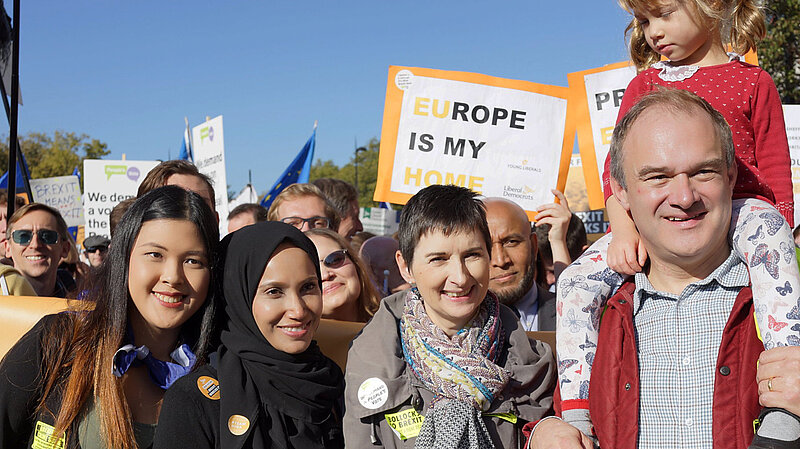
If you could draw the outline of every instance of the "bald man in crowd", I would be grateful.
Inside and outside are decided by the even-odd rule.
[[[521,322],[526,331],[555,331],[555,295],[541,288],[535,284],[538,247],[536,233],[532,231],[531,225],[524,210],[514,202],[501,198],[487,198],[484,200],[488,225],[492,240],[489,288],[502,303],[509,306],[518,313]]]

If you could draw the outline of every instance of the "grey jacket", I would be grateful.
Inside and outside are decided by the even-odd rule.
[[[346,448],[413,448],[415,437],[402,439],[386,420],[391,419],[407,425],[417,416],[413,409],[421,416],[425,415],[433,395],[407,368],[400,342],[399,325],[407,292],[400,292],[384,299],[378,311],[353,342],[349,352],[346,370],[344,432]],[[521,430],[526,422],[537,420],[551,413],[556,374],[552,351],[546,343],[529,340],[514,313],[507,307],[501,306],[501,319],[505,333],[504,351],[499,360],[500,364],[511,373],[511,379],[505,390],[495,400],[484,414],[484,421],[497,448],[523,448],[526,442]],[[499,417],[488,414],[511,414]]]

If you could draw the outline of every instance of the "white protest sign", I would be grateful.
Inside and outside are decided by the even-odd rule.
[[[553,199],[550,189],[558,187],[566,175],[569,153],[562,163],[563,149],[572,143],[572,136],[565,138],[567,89],[470,73],[392,66],[389,71],[375,200],[403,204],[416,192],[431,184],[454,184],[467,187],[486,196],[505,197],[516,202],[527,211],[534,211],[536,207]]]
[[[400,212],[395,210],[373,207],[364,207],[360,209],[360,221],[362,222],[363,230],[379,236],[385,236],[394,234],[398,229]]]
[[[200,172],[206,175],[210,178],[215,191],[215,207],[220,219],[220,235],[224,236],[227,232],[227,219],[228,203],[223,131],[223,119],[221,115],[192,128],[192,136],[194,163]]]
[[[624,92],[627,86],[636,75],[636,69],[627,62],[608,65],[604,67],[568,74],[570,89],[570,101],[574,102],[577,124],[578,140],[583,166],[590,206],[595,209],[604,208],[601,178]]]
[[[57,209],[65,220],[68,227],[80,226],[84,224],[84,217],[81,196],[80,183],[77,176],[72,175],[68,176],[34,179],[29,180],[34,201],[38,203],[42,203]]]
[[[796,225],[800,223],[800,209],[798,206],[800,199],[800,105],[783,105],[783,109],[787,136],[788,140],[790,153],[794,201],[794,221]]]
[[[136,196],[139,185],[151,169],[157,165],[158,161],[104,160],[84,160],[84,210],[86,222],[85,236],[100,235],[110,238],[109,223],[109,213],[119,202]]]

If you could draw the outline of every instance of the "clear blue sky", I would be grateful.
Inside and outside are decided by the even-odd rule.
[[[107,143],[115,160],[125,153],[128,159],[165,159],[179,152],[185,115],[193,127],[209,116],[223,115],[228,183],[234,191],[246,185],[248,169],[252,169],[254,185],[260,192],[269,188],[310,135],[314,121],[318,119],[316,158],[331,159],[341,166],[351,158],[355,139],[361,144],[380,136],[388,66],[397,65],[475,72],[501,77],[567,86],[567,73],[627,59],[623,33],[629,17],[613,0],[521,1],[489,2],[465,1],[218,1],[70,1],[37,0],[21,2],[21,83],[24,105],[20,109],[20,133],[62,130],[84,133]],[[12,0],[4,1],[11,15]]]

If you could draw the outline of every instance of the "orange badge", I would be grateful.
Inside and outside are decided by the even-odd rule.
[[[197,383],[198,388],[203,395],[209,399],[214,400],[220,400],[220,388],[218,380],[208,376],[202,376],[198,378]]]
[[[228,427],[231,433],[238,436],[246,433],[249,428],[250,423],[248,419],[241,415],[232,415],[228,421]]]

